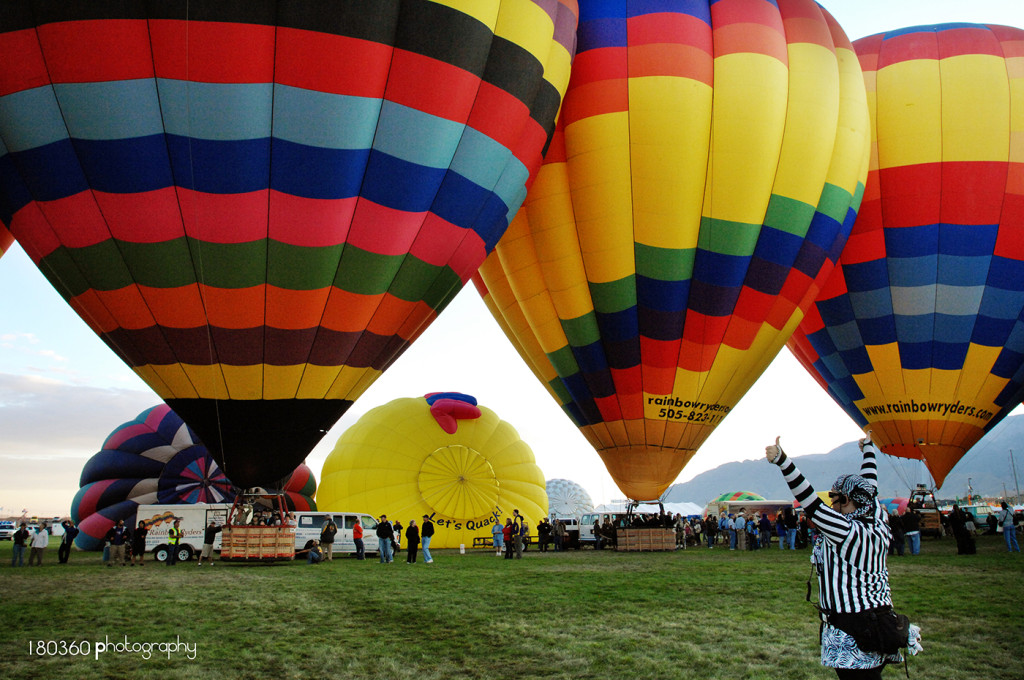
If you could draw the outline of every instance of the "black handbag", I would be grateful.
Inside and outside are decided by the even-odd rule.
[[[853,637],[858,647],[863,651],[891,655],[908,646],[909,630],[910,623],[907,616],[896,612],[887,606],[856,613],[827,613],[828,623]]]

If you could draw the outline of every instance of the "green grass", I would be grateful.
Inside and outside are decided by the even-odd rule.
[[[247,566],[219,563],[213,568],[186,563],[170,568],[150,562],[143,568],[104,568],[95,553],[73,553],[70,565],[56,565],[56,548],[48,549],[43,567],[11,569],[7,543],[0,548],[0,677],[7,678],[341,678],[404,678],[765,679],[835,678],[833,672],[818,665],[817,624],[811,605],[804,601],[809,551],[740,553],[721,549],[647,554],[584,551],[540,554],[531,549],[520,562],[497,559],[491,551],[435,551],[435,565],[405,565],[403,552],[391,566],[343,558],[317,567],[299,563]],[[952,539],[923,541],[922,555],[889,560],[896,607],[923,628],[925,653],[910,659],[911,677],[950,680],[1022,677],[1020,607],[1024,599],[1024,557],[1004,553],[1001,536],[979,537],[977,556],[956,556]],[[141,652],[82,657],[30,656],[31,641],[124,641],[135,642],[184,642],[195,647],[194,661],[183,652],[144,659]],[[889,668],[886,677],[902,677],[902,669]]]

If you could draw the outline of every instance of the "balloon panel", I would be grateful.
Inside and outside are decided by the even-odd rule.
[[[1014,141],[1024,127],[1024,30],[998,26],[948,24],[908,28],[865,38],[855,43],[865,74],[870,112],[875,129],[874,158],[861,210],[835,272],[789,344],[798,359],[887,454],[924,459],[938,485],[961,456],[1021,400],[1024,369],[1024,147]]]
[[[149,5],[22,3],[0,7],[0,106],[6,112],[0,124],[0,216],[57,289],[114,351],[199,433],[238,483],[248,486],[280,479],[293,469],[354,400],[411,342],[461,288],[506,228],[549,140],[572,58],[575,2],[440,3],[424,2],[277,3],[266,0],[246,3],[201,2]]]
[[[832,18],[813,2],[725,2],[678,3],[669,11],[645,11],[623,2],[583,4],[572,78],[552,143],[524,205],[496,249],[480,270],[478,288],[517,349],[603,458],[619,488],[631,498],[656,499],[781,348],[838,256],[858,207],[868,164],[869,129],[861,74],[848,39]]]
[[[502,522],[517,508],[533,528],[548,511],[544,477],[529,446],[521,440],[514,428],[486,407],[478,406],[479,415],[459,420],[456,432],[445,431],[425,398],[402,398],[373,409],[342,434],[324,465],[317,497],[319,508],[363,512],[378,516],[382,514],[407,526],[410,518],[420,524],[423,515],[431,515],[436,531],[431,547],[456,548],[461,544],[472,546],[474,536],[490,537],[494,522]]]

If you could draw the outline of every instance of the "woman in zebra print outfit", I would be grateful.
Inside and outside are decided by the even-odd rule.
[[[813,488],[783,451],[777,438],[775,444],[766,447],[766,458],[780,468],[792,492],[818,531],[812,555],[818,576],[820,610],[832,613],[855,613],[892,605],[886,558],[891,534],[884,509],[877,500],[877,483],[876,450],[869,438],[859,442],[863,457],[860,474],[839,476],[828,495],[832,498],[832,508],[823,503]],[[821,664],[835,669],[839,679],[880,679],[885,663],[902,661],[901,654],[887,655],[859,650],[852,636],[825,622],[821,634]]]

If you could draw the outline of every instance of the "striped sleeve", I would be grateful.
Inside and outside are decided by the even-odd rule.
[[[873,443],[869,442],[863,446],[863,458],[860,473],[862,477],[873,485],[877,491],[878,485],[877,476],[877,464],[876,457],[877,451]]]
[[[835,542],[841,542],[849,534],[851,527],[851,521],[839,512],[833,510],[822,502],[811,485],[785,453],[780,450],[780,456],[775,462],[780,468],[794,496],[817,527],[826,537]]]

